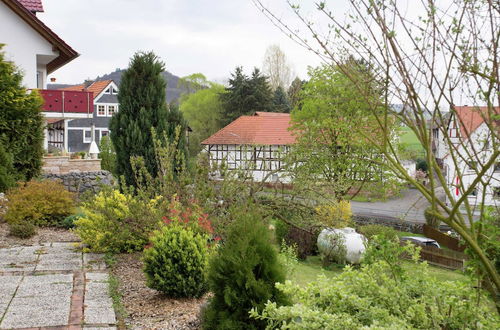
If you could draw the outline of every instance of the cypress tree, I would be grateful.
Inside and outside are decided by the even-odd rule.
[[[138,52],[133,56],[128,69],[123,74],[118,95],[120,110],[112,119],[110,124],[111,138],[116,151],[116,174],[119,176],[124,175],[126,185],[136,186],[134,176],[130,162],[130,158],[136,156],[143,157],[148,172],[155,177],[158,171],[151,131],[152,127],[156,132],[158,137],[162,137],[167,131],[168,111],[165,92],[166,82],[161,74],[164,70],[164,63],[152,52]]]
[[[29,180],[37,176],[40,172],[42,164],[43,150],[43,133],[44,121],[41,112],[41,108],[43,100],[36,91],[28,92],[22,85],[22,75],[19,71],[12,63],[4,59],[4,55],[1,51],[2,47],[0,43],[0,134],[4,148],[4,151],[10,154],[4,161],[9,157],[14,168],[16,179],[25,180]]]

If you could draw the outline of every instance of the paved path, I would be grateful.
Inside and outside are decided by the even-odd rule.
[[[402,196],[382,202],[360,202],[352,201],[351,204],[354,215],[377,216],[388,217],[406,220],[406,221],[419,222],[425,223],[424,211],[430,204],[417,189],[407,189],[402,192]],[[444,198],[444,193],[441,188],[438,188],[437,194],[439,198]]]
[[[72,243],[59,243],[55,242],[32,246],[23,246],[0,249],[0,329],[115,329],[116,319],[108,289],[108,275],[101,255],[93,254],[85,254],[75,249]]]

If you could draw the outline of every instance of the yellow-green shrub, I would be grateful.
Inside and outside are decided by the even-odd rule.
[[[42,181],[31,181],[10,190],[7,195],[8,202],[7,205],[7,211],[5,215],[5,220],[11,225],[17,222],[26,221],[39,226],[56,226],[60,225],[63,219],[74,212],[75,203],[73,194],[67,191],[62,184],[55,181],[47,180]]]
[[[323,204],[316,207],[316,211],[317,217],[320,223],[327,227],[334,228],[344,228],[352,225],[352,215],[351,206],[349,201],[342,200],[342,201],[335,202],[327,204]]]
[[[91,200],[82,205],[83,216],[75,221],[75,231],[80,237],[84,243],[88,245],[91,250],[97,252],[129,252],[142,250],[148,240],[150,233],[158,227],[161,221],[161,217],[158,208],[161,198],[155,199],[145,202],[129,194],[123,194],[116,190],[109,190],[105,189],[100,192]]]

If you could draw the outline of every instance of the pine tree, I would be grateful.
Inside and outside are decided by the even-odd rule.
[[[29,180],[37,176],[40,172],[42,164],[43,150],[43,133],[44,121],[41,113],[42,99],[36,91],[28,92],[22,85],[22,75],[16,67],[10,62],[5,60],[0,46],[0,136],[3,136],[3,143],[5,151],[11,155],[16,178],[23,180]]]
[[[125,183],[132,186],[136,185],[130,161],[131,157],[138,156],[143,157],[147,170],[155,178],[158,170],[152,137],[152,128],[156,131],[158,137],[163,137],[169,131],[168,114],[165,91],[166,87],[166,82],[161,74],[164,70],[164,63],[152,52],[138,52],[133,56],[128,69],[123,73],[118,98],[120,110],[112,119],[110,124],[111,138],[116,151],[116,174],[125,176]]]
[[[243,115],[250,115],[257,111],[273,111],[273,95],[266,78],[256,67],[250,77],[244,74],[242,67],[237,67],[229,82],[229,86],[221,96],[223,107],[221,119],[221,126],[225,126],[239,117]]]
[[[4,139],[0,137],[0,192],[4,192],[11,187],[15,185],[16,179],[15,181],[16,173],[12,163],[12,155],[5,150],[4,145]]]
[[[250,209],[238,213],[235,221],[229,228],[223,244],[218,248],[217,255],[212,258],[209,266],[208,279],[210,290],[214,294],[203,314],[203,329],[265,329],[265,322],[250,318],[249,311],[254,307],[260,312],[267,301],[273,301],[279,306],[287,303],[287,297],[275,287],[275,282],[284,282],[285,276],[283,266],[278,262],[276,250],[271,243],[270,232],[260,216]]]
[[[281,86],[278,86],[275,91],[274,93],[274,97],[273,101],[274,105],[274,112],[286,113],[290,113],[291,109],[291,106],[287,96],[285,92]]]
[[[292,82],[288,90],[288,98],[292,109],[300,105],[300,93],[305,83],[306,82],[299,79],[301,78],[296,77]]]

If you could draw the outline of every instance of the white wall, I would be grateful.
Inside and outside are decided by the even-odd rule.
[[[458,171],[452,158],[449,156],[444,159],[444,164],[446,177],[449,187],[453,189],[453,198],[456,200],[462,196],[462,192],[459,188],[457,191],[457,175],[461,173],[461,181],[466,190],[477,176],[477,172],[469,167],[467,163],[464,159],[484,163],[491,157],[492,151],[492,146],[490,132],[485,123],[484,123],[473,132],[467,142],[466,148],[459,147],[458,154],[463,157],[457,157]],[[500,171],[495,172],[493,166],[484,176],[484,180],[490,180],[484,192],[485,192],[484,204],[489,205],[500,205],[500,199],[494,198],[493,191],[495,187],[500,187]],[[477,205],[481,203],[483,198],[482,189],[480,185],[476,196],[470,195],[467,198],[472,205]],[[472,145],[479,154],[479,159],[470,158],[465,149],[472,150]],[[489,140],[488,144],[484,144]],[[500,158],[496,161],[500,162]]]
[[[42,88],[46,88],[46,64],[58,56],[58,52],[52,50],[52,45],[33,29],[15,13],[2,2],[0,2],[0,43],[5,45],[3,49],[6,60],[14,62],[24,74],[23,81],[24,86],[28,88],[37,88],[37,70],[42,72],[44,78]],[[37,55],[41,55],[39,60],[37,64]]]

